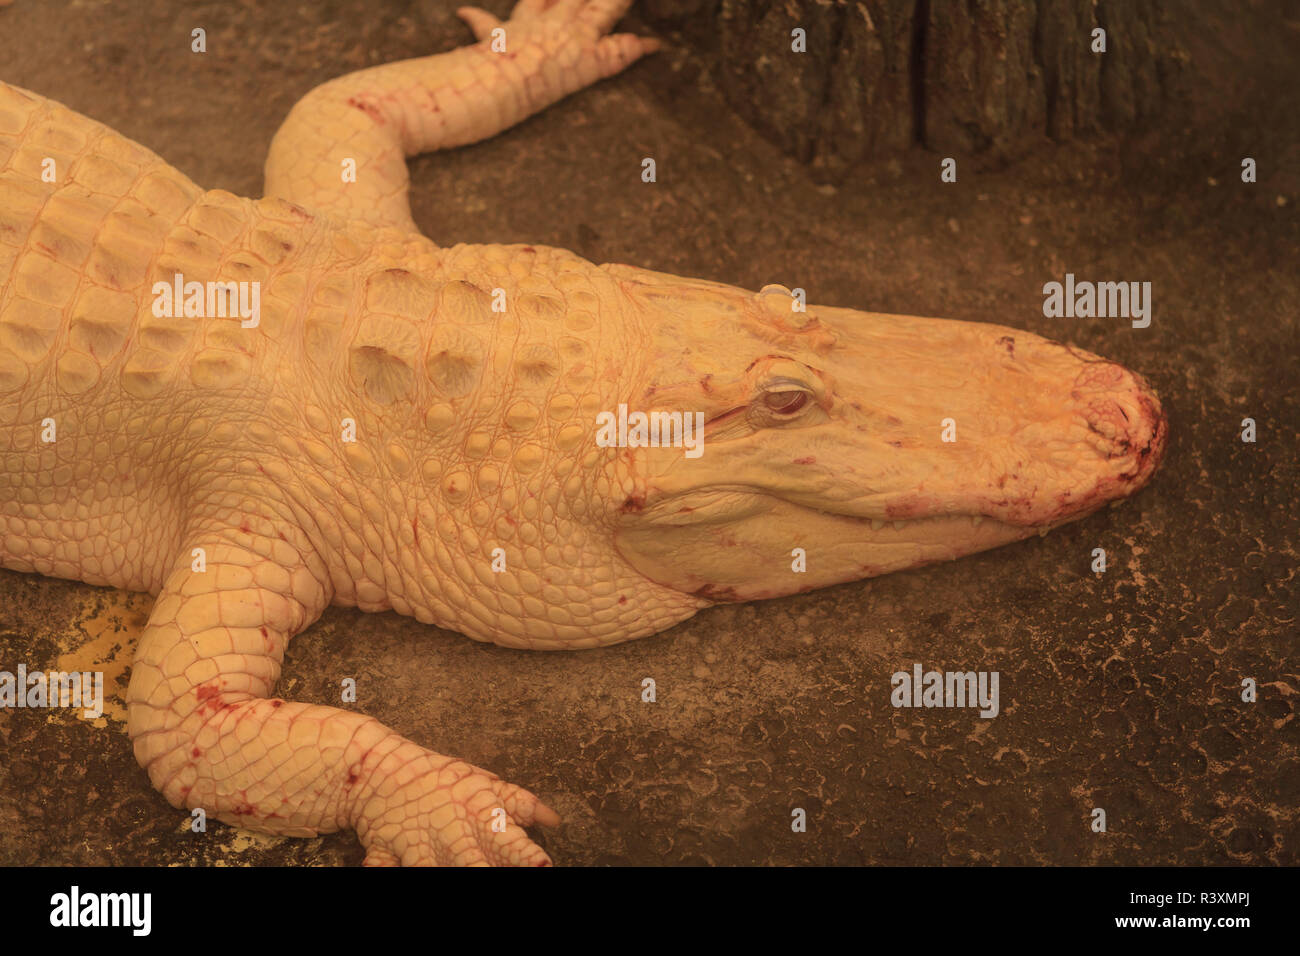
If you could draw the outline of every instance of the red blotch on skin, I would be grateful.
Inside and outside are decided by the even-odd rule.
[[[249,522],[246,520],[240,523],[239,530],[244,533],[251,533],[249,525]]]
[[[383,114],[374,104],[363,100],[357,97],[350,97],[347,101],[347,105],[351,106],[364,112],[378,125],[382,126],[386,124]]]
[[[792,463],[802,465],[813,464],[817,460],[812,456],[806,456],[794,460]]]
[[[625,604],[627,601],[627,597],[624,595],[620,595],[618,604]]]
[[[294,216],[305,221],[314,221],[314,216],[298,204],[291,202],[285,200],[285,205]]]
[[[923,517],[929,513],[928,502],[918,498],[909,498],[903,500],[887,503],[885,507],[885,517],[896,519],[905,519]]]
[[[283,705],[284,701],[282,700],[279,699],[271,701],[271,706],[274,708],[278,708]]]
[[[197,747],[192,748],[192,757],[198,758],[202,755],[202,751]]]
[[[213,713],[233,708],[237,706],[236,702],[223,703],[220,698],[222,693],[218,680],[208,684],[202,685],[196,689],[196,696],[200,704],[199,711],[210,708]]]
[[[411,523],[413,532],[413,543],[417,545],[419,544],[418,517],[412,519]]]
[[[522,251],[529,253],[535,253],[535,248],[531,246],[524,246]]]
[[[721,586],[710,583],[699,588],[692,594],[706,600],[721,602],[737,602],[742,600],[732,586]]]

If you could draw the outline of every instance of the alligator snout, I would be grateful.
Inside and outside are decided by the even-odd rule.
[[[1086,515],[1110,501],[1127,497],[1147,483],[1163,459],[1168,430],[1165,414],[1157,395],[1144,379],[1123,366],[1066,344],[1022,334],[1020,350],[1011,360],[1007,373],[1029,375],[1029,387],[1019,389],[1016,407],[1003,404],[1011,428],[989,436],[987,462],[996,466],[1014,448],[1014,465],[992,478],[992,486],[977,512],[1013,525],[1045,528]]]
[[[1113,467],[1099,479],[1093,496],[1083,498],[1057,520],[1063,520],[1086,513],[1094,505],[1131,494],[1147,483],[1162,461],[1167,441],[1168,427],[1165,414],[1157,395],[1145,379],[1120,365],[1071,349],[1072,353],[1088,363],[1075,379],[1071,397],[1078,404],[1087,426],[1093,446]]]
[[[1144,379],[1120,365],[1108,362],[1089,365],[1076,379],[1072,397],[1081,404],[1090,431],[1108,445],[1108,458],[1130,457],[1135,465],[1134,476],[1153,471],[1163,453],[1167,430],[1163,410],[1156,395]]]
[[[987,518],[1022,531],[1041,530],[1077,518],[1140,489],[1154,473],[1164,453],[1168,427],[1159,400],[1145,380],[1119,364],[1074,347],[1022,331],[997,326],[904,317],[851,325],[831,359],[837,395],[854,400],[839,406],[839,415],[866,439],[866,449],[843,448],[847,469],[866,491],[841,512],[894,522],[964,516],[979,521]]]

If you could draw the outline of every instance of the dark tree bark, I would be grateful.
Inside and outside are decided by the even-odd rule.
[[[741,116],[792,154],[833,179],[858,160],[883,157],[915,143],[946,154],[965,155],[988,151],[1013,152],[1043,135],[1059,140],[1133,128],[1164,112],[1176,98],[1187,57],[1171,26],[1194,7],[1195,0],[647,0],[640,8],[652,22],[677,30],[705,56],[714,83]],[[1105,29],[1106,53],[1092,52],[1092,30]],[[807,52],[792,51],[792,30],[805,30]]]

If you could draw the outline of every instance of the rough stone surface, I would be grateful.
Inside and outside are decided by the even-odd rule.
[[[604,650],[545,655],[484,646],[395,615],[333,610],[290,646],[280,690],[286,697],[332,703],[345,676],[358,679],[359,707],[415,740],[489,768],[540,793],[567,821],[538,839],[560,864],[825,863],[1288,864],[1300,863],[1300,759],[1296,747],[1296,493],[1300,381],[1294,362],[1300,261],[1298,103],[1286,28],[1249,9],[1218,22],[1194,44],[1196,121],[1188,130],[1147,127],[1113,145],[1032,143],[1004,170],[967,162],[956,184],[939,184],[936,153],[909,147],[884,164],[859,166],[842,187],[822,186],[727,107],[719,92],[683,80],[697,54],[679,46],[487,143],[413,163],[414,217],[436,241],[538,242],[570,247],[580,254],[746,285],[803,285],[818,300],[886,311],[997,321],[1078,343],[1148,375],[1171,413],[1172,441],[1162,472],[1135,500],[1035,541],[943,565],[771,602],[714,608],[658,637]],[[317,7],[159,6],[151,18],[111,5],[18,2],[0,11],[0,67],[6,80],[51,96],[148,145],[202,185],[256,195],[269,138],[295,98],[346,69],[469,43],[448,7],[342,1]],[[96,725],[63,712],[0,711],[0,864],[359,863],[362,849],[348,832],[314,840],[269,840],[216,824],[201,836],[153,790],[132,757],[119,703]],[[34,576],[0,572],[0,668],[93,665],[120,697],[149,599]],[[1044,319],[1041,285],[1070,271],[1083,278],[1151,280],[1156,304],[1152,327],[1137,331],[1118,319]],[[967,710],[893,710],[889,675],[912,666],[1001,671],[1002,715],[986,721]],[[210,34],[207,57],[189,54],[189,30],[202,24]],[[659,183],[638,181],[644,155],[659,157]],[[1240,183],[1241,157],[1259,161],[1259,183]],[[790,833],[791,808],[808,810],[809,833]],[[640,703],[640,681],[655,677],[659,703]],[[1091,808],[1107,809],[1108,833],[1090,832]],[[1242,678],[1259,681],[1259,702],[1240,702]],[[1245,416],[1258,421],[1258,444],[1238,440]],[[1095,547],[1108,552],[1107,574],[1089,572]]]

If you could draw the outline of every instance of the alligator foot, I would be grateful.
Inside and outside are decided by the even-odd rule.
[[[627,33],[605,35],[632,5],[632,0],[520,0],[505,23],[487,11],[469,6],[457,8],[457,15],[469,26],[478,41],[493,41],[493,30],[501,28],[509,52],[513,42],[522,49],[533,44],[562,69],[573,70],[584,77],[583,86],[619,72],[643,55],[656,51],[661,46],[657,39]]]
[[[661,45],[656,39],[608,32],[632,0],[521,0],[506,23],[479,8],[463,7],[457,11],[480,42],[447,53],[385,64],[342,76],[311,91],[294,108],[273,141],[266,165],[266,196],[289,200],[309,209],[413,232],[417,230],[409,212],[407,157],[488,139],[568,95],[617,73]],[[340,189],[340,156],[349,164],[349,184]]]
[[[522,827],[534,825],[555,826],[561,821],[558,815],[529,792],[465,762],[431,752],[405,740],[400,746],[377,764],[357,806],[356,833],[367,850],[366,866],[424,865],[481,865],[550,866],[550,857],[526,835]]]

